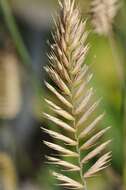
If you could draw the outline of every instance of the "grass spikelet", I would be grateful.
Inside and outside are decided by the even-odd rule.
[[[58,114],[54,116],[44,112],[44,116],[50,121],[56,124],[58,128],[58,133],[56,129],[47,130],[49,129],[42,129],[57,141],[54,143],[45,141],[46,145],[51,148],[55,151],[59,153],[60,158],[56,156],[48,156],[49,164],[50,162],[53,164],[60,167],[60,173],[54,172],[53,171],[53,175],[61,182],[60,185],[66,187],[70,189],[80,189],[87,190],[86,183],[87,178],[91,177],[108,166],[109,161],[111,157],[111,153],[105,153],[105,149],[111,141],[110,140],[106,142],[99,144],[100,138],[108,131],[110,127],[100,130],[96,129],[98,124],[103,118],[104,114],[100,114],[93,119],[90,118],[96,111],[99,105],[101,100],[93,102],[94,100],[93,98],[94,92],[93,88],[89,87],[89,83],[93,75],[90,72],[89,66],[84,63],[89,47],[86,41],[88,34],[85,29],[86,25],[86,21],[82,20],[78,9],[74,1],[70,0],[64,0],[63,2],[59,2],[60,8],[60,14],[55,22],[56,31],[53,35],[54,43],[51,47],[51,53],[49,57],[50,65],[45,68],[53,83],[44,82],[48,89],[57,99],[57,104],[53,100],[45,99],[46,102],[50,108],[56,114]],[[97,162],[88,169],[85,169],[85,165],[95,157]],[[73,179],[69,176],[71,171],[76,173],[79,177],[77,179]],[[70,157],[74,158],[72,162],[71,163]],[[98,154],[100,158],[97,159]],[[87,152],[87,154],[82,154]]]
[[[92,0],[91,3],[91,12],[90,10],[91,14],[92,24],[94,28],[95,32],[101,35],[105,35],[106,37],[110,32],[111,34],[112,27],[114,20],[115,17],[120,6],[119,5],[119,1],[117,0]]]

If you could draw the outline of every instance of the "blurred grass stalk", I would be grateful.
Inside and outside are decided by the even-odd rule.
[[[13,40],[17,49],[18,52],[21,58],[23,63],[26,65],[30,65],[31,59],[30,61],[30,57],[24,44],[21,37],[17,27],[16,24],[16,22],[13,16],[10,6],[8,2],[8,0],[0,0],[0,4],[1,8],[5,21],[6,24]]]
[[[122,189],[125,190],[126,190],[126,146],[125,148],[126,144],[126,76],[124,64],[123,62],[124,62],[121,58],[120,54],[119,56],[119,51],[117,43],[114,36],[113,32],[111,32],[108,37],[109,39],[109,41],[111,48],[113,56],[113,57],[115,60],[116,68],[118,76],[118,79],[120,83],[121,95],[122,99],[120,112],[122,120],[123,132],[123,143],[124,141],[123,148],[123,160],[124,164],[123,171],[123,180],[122,178],[123,182]]]
[[[113,30],[113,26],[114,20],[118,12],[121,7],[120,1],[118,0],[103,0],[105,1],[97,0],[92,0],[91,9],[91,13],[92,25],[94,29],[95,33],[96,33],[99,35],[105,36],[108,38],[112,52],[113,58],[115,60],[115,64],[118,77],[118,81],[120,86],[121,95],[121,99],[120,114],[122,122],[121,121],[121,126],[120,130],[123,129],[122,135],[123,141],[124,142],[122,146],[123,146],[123,160],[124,166],[122,170],[123,170],[123,178],[124,190],[126,189],[126,147],[125,149],[126,141],[126,79],[125,67],[124,63],[125,63],[122,57],[123,57],[120,53],[119,49]]]
[[[8,155],[5,153],[0,153],[0,174],[2,178],[1,183],[2,181],[2,186],[4,190],[17,190],[17,181],[16,172],[14,167],[13,162],[9,156],[10,155]]]
[[[31,62],[31,58],[26,47],[25,47],[24,43],[17,26],[16,21],[14,17],[9,3],[8,0],[0,0],[0,4],[1,8],[5,21],[6,24],[11,35],[12,39],[15,44],[15,46],[20,57],[22,61],[22,62],[26,67],[27,71],[30,76],[31,81],[34,88],[35,92],[38,98],[41,94],[45,94],[44,93],[41,89],[40,83],[36,77],[33,70]]]
[[[124,78],[125,74],[123,70],[124,69],[123,64],[123,62],[118,52],[119,52],[119,51],[116,40],[115,39],[114,33],[111,31],[108,36],[109,42],[111,49],[114,61],[115,61],[116,67],[118,78],[120,85],[120,89],[122,89],[122,93],[124,94],[125,82]],[[122,105],[121,106],[122,108]]]
[[[123,144],[124,148],[124,166],[123,179],[123,190],[125,190],[126,188],[126,88],[125,91],[125,100],[124,105],[125,103],[124,111],[125,115],[124,119],[123,123],[124,121],[124,135],[123,133],[124,141],[124,146]]]

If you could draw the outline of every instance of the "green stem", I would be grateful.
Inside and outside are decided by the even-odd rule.
[[[0,4],[1,8],[5,21],[6,24],[13,40],[15,44],[17,50],[21,58],[23,63],[26,65],[30,65],[31,61],[30,57],[24,44],[20,34],[17,28],[15,18],[13,16],[10,6],[8,2],[8,0],[0,0]]]
[[[77,146],[76,149],[77,147],[77,151],[79,155],[79,156],[78,160],[80,168],[80,176],[84,186],[84,190],[87,190],[87,185],[85,179],[84,181],[83,172],[83,166],[81,162],[81,154],[79,144],[79,140],[77,136],[76,137],[77,142]]]
[[[78,158],[78,162],[80,169],[80,178],[84,187],[85,188],[81,190],[87,190],[87,186],[86,181],[83,176],[83,164],[81,162],[81,157],[80,144],[78,136],[78,130],[76,126],[76,120],[74,120],[73,122],[73,126],[76,130],[75,135],[76,142],[77,140],[76,150],[79,156]],[[73,116],[74,114],[74,118],[76,118],[75,114],[73,113],[75,113],[74,98],[73,93],[74,95],[73,91],[74,91],[72,86],[71,93],[72,94],[71,101],[73,106],[72,111]],[[73,79],[72,75],[71,78]],[[73,86],[73,84],[70,85]]]

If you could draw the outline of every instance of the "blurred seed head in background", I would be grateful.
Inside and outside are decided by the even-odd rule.
[[[101,35],[105,35],[105,36],[109,34],[111,32],[114,21],[115,16],[116,16],[120,6],[119,7],[120,3],[119,0],[92,0],[91,3],[90,8],[91,8],[90,12],[91,16],[92,24],[95,32]]]

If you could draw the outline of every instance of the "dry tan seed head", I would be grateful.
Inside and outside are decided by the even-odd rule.
[[[86,25],[86,21],[83,21],[81,17],[78,9],[73,0],[64,0],[63,2],[59,2],[60,6],[60,14],[55,22],[56,31],[53,35],[54,43],[51,47],[51,52],[49,56],[50,64],[45,69],[48,74],[53,82],[52,84],[45,82],[48,89],[57,99],[57,101],[55,104],[53,100],[45,99],[46,102],[56,115],[49,115],[48,113],[44,113],[44,116],[50,121],[57,125],[58,129],[50,129],[52,130],[44,129],[45,132],[55,139],[60,141],[60,143],[56,142],[54,143],[46,141],[45,142],[46,145],[51,148],[58,153],[61,158],[49,156],[48,161],[57,166],[60,166],[60,173],[53,172],[53,174],[57,179],[61,181],[60,185],[72,189],[81,189],[86,190],[86,179],[93,176],[94,174],[108,166],[108,162],[110,158],[110,153],[103,153],[110,141],[105,142],[101,144],[98,143],[100,138],[108,131],[109,127],[105,129],[99,130],[96,131],[97,126],[102,119],[105,114],[101,114],[98,116],[92,117],[96,111],[100,103],[100,100],[93,102],[95,100],[93,98],[94,92],[93,88],[89,87],[89,83],[93,75],[90,73],[88,65],[84,64],[89,47],[86,41],[88,34],[85,29]],[[94,158],[98,156],[101,153],[100,157],[89,170],[85,170],[84,166]],[[71,171],[80,175],[79,179],[73,179],[66,174],[70,174]],[[88,151],[88,152],[84,157],[83,152]],[[69,160],[70,157],[74,158],[73,161]]]

